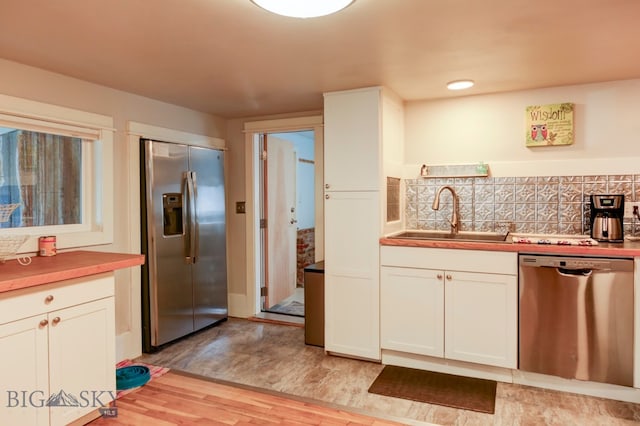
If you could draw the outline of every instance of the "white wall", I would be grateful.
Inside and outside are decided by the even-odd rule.
[[[246,268],[247,261],[246,256],[246,214],[235,213],[235,203],[247,200],[245,188],[246,181],[245,154],[246,150],[245,143],[245,136],[243,132],[244,120],[236,119],[228,121],[227,132],[227,145],[228,149],[226,160],[228,165],[226,186],[228,203],[231,207],[227,216],[228,254],[228,267],[227,278],[230,297],[229,315],[237,315],[236,311],[242,312],[247,283]],[[234,299],[235,295],[239,295],[240,302],[236,303]],[[247,212],[255,207],[247,204],[246,208]],[[238,304],[241,308],[235,308]]]
[[[404,108],[402,100],[394,93],[385,88],[383,91],[382,104],[383,113],[382,120],[382,168],[383,172],[381,177],[380,188],[386,188],[387,183],[386,181],[387,177],[403,178],[403,172],[405,144],[404,121]],[[383,219],[383,224],[382,234],[384,235],[402,230],[404,226],[404,219],[405,213],[403,208],[404,204],[404,186],[401,182],[400,218],[398,221],[386,222],[387,214],[386,208],[387,202],[387,190],[382,190],[381,215]]]
[[[126,130],[128,121],[135,121],[207,136],[225,138],[226,134],[226,121],[221,118],[102,86],[90,83],[32,67],[0,59],[0,93],[13,96],[105,115],[113,117],[116,130],[114,145],[114,242],[110,245],[91,248],[100,251],[134,253],[139,245],[139,236],[131,234],[131,230],[129,201],[132,191],[137,193],[139,177],[130,175]],[[116,331],[118,335],[124,334],[132,327],[140,327],[140,324],[131,324],[129,311],[138,308],[130,306],[130,300],[132,274],[139,274],[139,268],[116,271]],[[118,353],[127,353],[122,348],[118,348]]]
[[[637,173],[639,156],[638,137],[640,129],[640,79],[595,84],[568,86],[491,95],[473,96],[437,101],[414,101],[405,103],[405,163],[410,164],[405,171],[405,177],[417,177],[420,164],[454,164],[488,162],[494,175],[503,176]],[[573,145],[529,148],[525,147],[525,108],[530,105],[550,104],[563,102],[575,103],[575,141]]]

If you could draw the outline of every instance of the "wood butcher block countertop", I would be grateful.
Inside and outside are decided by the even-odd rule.
[[[55,256],[47,257],[34,256],[30,265],[22,266],[15,260],[9,260],[0,265],[0,293],[65,280],[77,278],[144,264],[145,255],[135,254],[111,253],[88,251],[73,251],[59,254]]]
[[[625,241],[624,243],[602,243],[592,246],[537,244],[528,244],[504,242],[477,242],[442,240],[387,238],[380,238],[380,245],[393,246],[456,249],[471,250],[504,251],[526,253],[563,255],[591,256],[614,257],[640,257],[640,242]]]

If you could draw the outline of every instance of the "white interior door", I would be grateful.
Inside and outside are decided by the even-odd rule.
[[[267,182],[266,186],[267,218],[267,245],[268,253],[266,309],[270,308],[293,294],[296,287],[296,248],[297,230],[296,207],[296,158],[293,143],[280,138],[269,136],[266,141],[267,161]]]

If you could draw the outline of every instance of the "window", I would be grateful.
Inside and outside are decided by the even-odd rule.
[[[47,235],[56,235],[58,249],[111,243],[113,238],[112,221],[113,181],[112,147],[113,139],[112,118],[31,101],[0,95],[0,235],[26,235],[30,237],[21,247],[20,252],[37,251],[37,237]]]
[[[6,216],[0,219],[0,228],[8,228],[75,224],[81,224],[82,139],[68,136],[10,128],[0,128],[0,206],[5,206]]]

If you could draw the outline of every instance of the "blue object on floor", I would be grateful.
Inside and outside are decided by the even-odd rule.
[[[116,369],[116,389],[119,391],[129,389],[143,385],[149,381],[151,377],[149,368],[141,365],[132,365],[130,366],[122,367]]]

